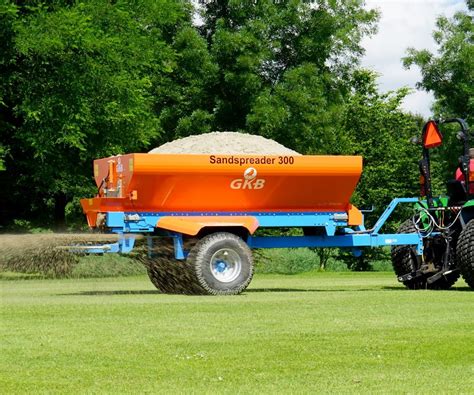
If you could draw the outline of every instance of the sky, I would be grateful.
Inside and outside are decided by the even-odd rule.
[[[370,38],[365,38],[362,43],[366,53],[362,60],[362,66],[369,68],[380,74],[378,79],[379,89],[383,92],[407,86],[416,89],[415,84],[421,80],[421,74],[419,68],[415,66],[408,70],[404,69],[401,59],[405,54],[408,47],[413,47],[417,49],[426,49],[436,53],[436,45],[432,37],[437,16],[442,15],[450,17],[456,12],[467,9],[464,0],[366,0],[366,7],[379,9],[381,14],[378,26],[378,33]],[[403,108],[411,112],[420,114],[426,118],[431,115],[430,107],[433,101],[433,94],[418,90],[408,96],[403,104]]]

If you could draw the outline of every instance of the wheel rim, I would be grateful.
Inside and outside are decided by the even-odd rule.
[[[217,280],[221,282],[228,283],[233,281],[240,275],[242,267],[241,259],[239,255],[233,249],[224,248],[215,252],[212,256],[210,262],[210,269],[212,274]]]

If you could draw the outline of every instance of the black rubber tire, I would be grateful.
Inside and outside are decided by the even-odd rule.
[[[461,233],[458,240],[457,247],[457,254],[456,258],[457,264],[460,270],[462,277],[471,288],[474,289],[474,220],[471,220],[466,226]]]
[[[391,251],[392,265],[397,277],[407,274],[416,270],[418,265],[414,247],[410,246],[394,246]],[[413,290],[421,289],[446,290],[452,287],[459,277],[460,275],[458,271],[454,271],[447,275],[428,285],[426,277],[418,277],[418,278],[403,282],[406,287]],[[407,220],[398,228],[398,233],[416,233],[416,229],[412,221],[413,220]]]
[[[253,275],[253,260],[251,251],[245,242],[239,237],[231,233],[222,232],[211,234],[200,240],[192,239],[185,241],[185,250],[190,251],[186,260],[175,260],[172,238],[164,238],[158,242],[152,252],[150,259],[144,251],[140,254],[140,260],[146,267],[150,280],[162,293],[171,294],[204,295],[232,295],[241,293],[249,284]],[[213,275],[210,269],[210,262],[214,253],[222,248],[231,249],[240,257],[241,269],[237,278],[231,282],[220,282]]]
[[[146,250],[142,252],[140,260],[145,266],[149,277],[154,286],[159,289],[162,293],[169,294],[186,294],[193,295],[206,293],[204,289],[200,287],[193,267],[185,260],[176,260],[174,254],[174,247],[172,239],[168,238],[162,238],[155,246],[152,252],[152,257],[148,258]],[[191,249],[198,240],[189,240],[185,242],[185,249]]]
[[[233,295],[238,294],[245,290],[251,281],[254,267],[252,253],[247,244],[239,237],[231,233],[225,232],[217,232],[209,235],[199,240],[189,253],[187,260],[189,264],[193,266],[199,286],[208,294],[213,295]],[[211,258],[223,250],[231,252],[238,260],[240,268],[235,279],[227,282],[220,281],[213,273],[211,269]]]

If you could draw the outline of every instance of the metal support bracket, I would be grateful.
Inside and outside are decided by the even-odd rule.
[[[182,234],[178,233],[173,233],[172,235],[173,239],[175,256],[175,259],[179,260],[183,260],[186,258],[187,254],[184,250],[184,244]]]
[[[129,235],[119,234],[119,238],[117,242],[98,245],[85,245],[73,246],[67,247],[70,252],[75,253],[97,254],[112,253],[121,253],[125,254],[129,253],[133,250],[135,243],[135,235]]]
[[[382,214],[372,229],[372,233],[377,234],[398,205],[398,204],[403,203],[415,203],[419,201],[419,199],[417,198],[394,198]]]

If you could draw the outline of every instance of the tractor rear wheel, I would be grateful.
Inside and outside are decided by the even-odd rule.
[[[394,246],[391,251],[392,265],[397,276],[398,277],[414,272],[419,269],[419,265],[414,246]],[[445,290],[451,288],[460,276],[459,271],[455,270],[444,276],[432,283],[427,282],[429,275],[424,275],[402,282],[406,287],[413,290],[420,289],[428,289]],[[402,224],[398,230],[398,233],[416,233],[416,229],[412,220],[407,220]],[[435,273],[430,273],[431,275]]]
[[[474,220],[471,220],[466,226],[461,233],[458,240],[457,247],[457,263],[463,277],[466,282],[470,287],[474,289]]]
[[[225,232],[218,232],[206,236],[197,242],[190,252],[187,259],[188,263],[192,266],[196,275],[199,286],[206,291],[207,294],[216,295],[230,295],[239,294],[248,287],[253,275],[253,260],[251,251],[247,244],[239,237],[231,233]]]

